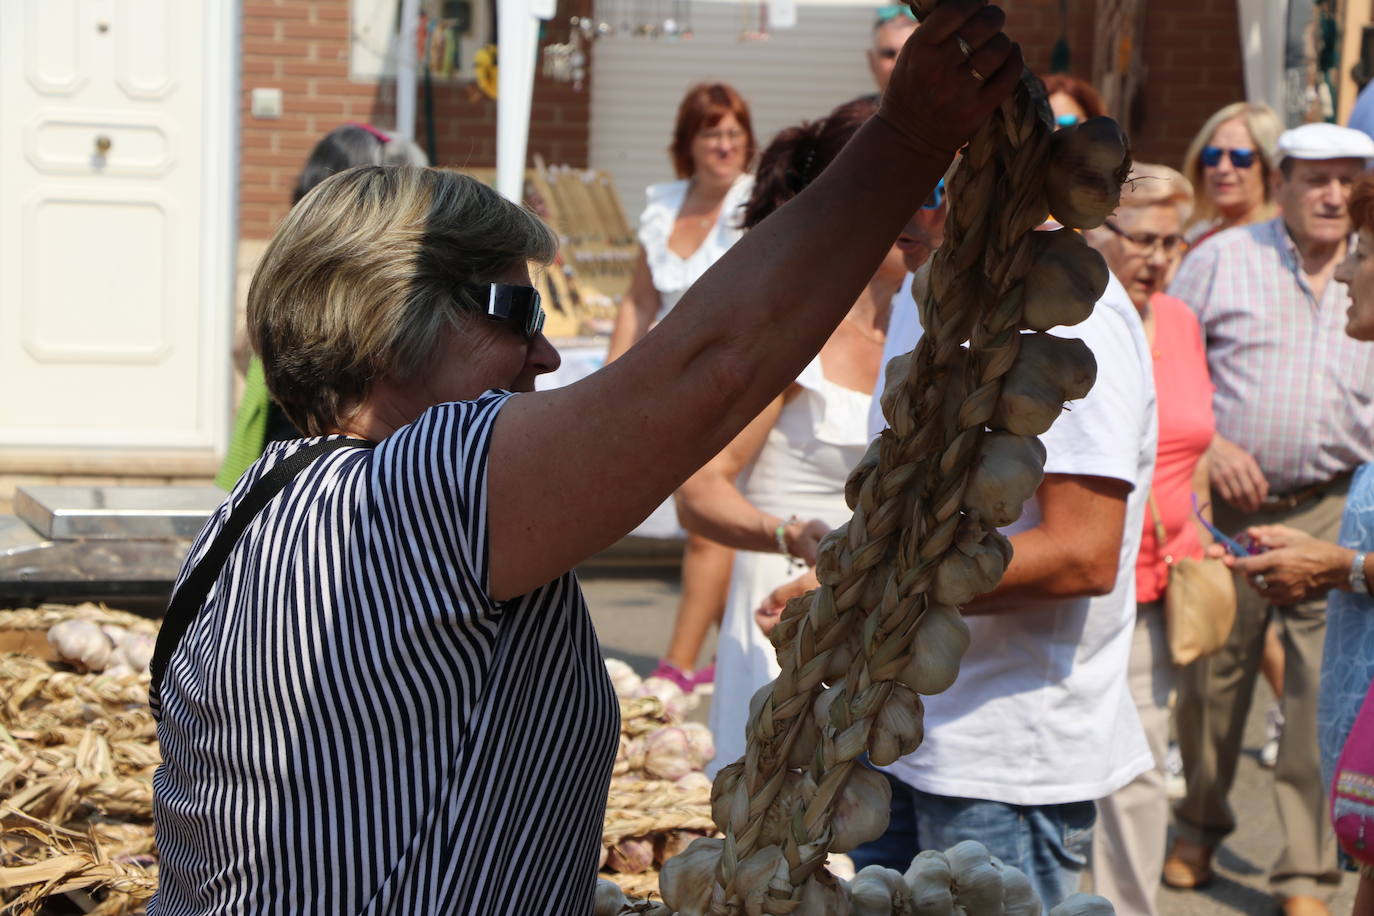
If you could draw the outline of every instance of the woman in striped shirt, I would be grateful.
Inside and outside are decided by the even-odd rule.
[[[535,219],[464,175],[416,168],[359,167],[323,182],[293,209],[269,246],[249,292],[249,325],[272,395],[309,439],[274,444],[243,477],[191,551],[155,656],[153,702],[164,760],[154,779],[161,887],[148,912],[157,916],[216,913],[590,913],[606,792],[617,743],[617,707],[572,567],[632,529],[796,377],[840,322],[886,250],[944,173],[954,153],[1014,87],[1023,64],[1002,32],[1003,13],[979,0],[949,0],[930,16],[904,51],[881,109],[823,174],[722,258],[647,337],[606,369],[563,389],[534,393],[534,377],[557,366],[526,264],[551,259],[555,238]]]

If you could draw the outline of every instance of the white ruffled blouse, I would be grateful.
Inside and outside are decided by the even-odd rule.
[[[661,320],[676,304],[688,288],[741,237],[743,231],[740,227],[744,205],[752,192],[753,176],[746,173],[739,177],[726,195],[714,229],[694,252],[684,258],[669,250],[668,241],[690,185],[689,179],[651,185],[646,189],[647,204],[640,218],[638,238],[644,250],[654,285],[660,295],[660,307],[654,321]]]

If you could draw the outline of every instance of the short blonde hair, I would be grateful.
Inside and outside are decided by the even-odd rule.
[[[1238,102],[1223,107],[1206,121],[1185,152],[1182,171],[1195,188],[1203,188],[1201,152],[1222,124],[1236,118],[1242,119],[1254,142],[1259,159],[1265,204],[1260,218],[1267,219],[1277,214],[1277,208],[1272,199],[1271,179],[1277,164],[1277,141],[1284,128],[1276,113],[1269,106]],[[1193,216],[1188,225],[1214,222],[1221,215],[1206,193],[1197,193]]]
[[[1120,208],[1140,208],[1159,205],[1171,205],[1176,206],[1181,222],[1187,223],[1194,206],[1194,189],[1192,183],[1177,170],[1161,164],[1137,162],[1133,165],[1128,181],[1123,187],[1120,202]]]
[[[290,420],[309,436],[340,427],[348,412],[365,400],[373,379],[386,377],[405,382],[430,369],[445,327],[462,327],[466,317],[480,308],[477,286],[530,261],[549,263],[557,249],[555,234],[536,217],[473,178],[453,172],[414,167],[362,166],[338,173],[319,184],[291,210],[270,243],[252,280],[247,303],[249,336],[262,360],[268,389]]]

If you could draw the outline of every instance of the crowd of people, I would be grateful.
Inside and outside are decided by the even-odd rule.
[[[1367,382],[1374,352],[1353,316],[1346,327],[1359,250],[1352,240],[1364,202],[1352,191],[1374,160],[1374,140],[1356,130],[1323,123],[1285,131],[1272,109],[1239,101],[1221,108],[1198,129],[1179,166],[1137,162],[1116,214],[1083,236],[1111,269],[1108,287],[1088,321],[1055,333],[1084,339],[1098,359],[1097,384],[1046,433],[1046,479],[1008,534],[1016,552],[999,588],[965,609],[973,639],[955,689],[926,699],[925,741],[917,753],[885,769],[894,794],[888,833],[851,854],[856,863],[903,867],[916,851],[974,838],[1028,874],[1044,900],[1057,901],[1078,888],[1083,871],[1122,914],[1154,915],[1160,882],[1188,890],[1211,882],[1214,851],[1237,826],[1229,800],[1257,676],[1263,672],[1274,694],[1260,763],[1272,769],[1284,846],[1269,875],[1274,896],[1291,916],[1324,913],[1342,872],[1327,804],[1334,762],[1374,671],[1374,622],[1367,623],[1368,593],[1350,586],[1359,542],[1374,546],[1368,515],[1374,492],[1361,494],[1356,470],[1374,458],[1374,404]],[[721,768],[743,754],[748,698],[779,670],[767,635],[787,599],[817,584],[809,570],[820,535],[848,517],[843,490],[849,467],[885,425],[877,405],[885,362],[917,344],[921,267],[940,244],[945,210],[942,180],[812,364],[724,450],[677,492],[677,512],[691,538],[686,557],[711,540],[736,550],[727,585],[712,579],[710,608],[688,598],[705,592],[690,561],[683,565],[684,598],[674,638],[657,671],[691,690],[715,682],[711,718]],[[874,95],[782,132],[764,149],[735,225],[745,230],[807,184],[877,105]],[[1235,620],[1224,646],[1187,665],[1174,664],[1166,608],[1172,567],[1181,559],[1223,556],[1235,566]],[[1043,80],[1058,128],[1111,113],[1088,82],[1058,73]],[[917,22],[893,6],[876,21],[867,55],[879,92]],[[743,102],[729,86],[694,87],[684,104],[707,91],[730,98],[698,125],[698,142],[727,138]],[[721,624],[714,663],[695,669],[710,623]],[[623,323],[648,327],[638,294],[621,307]],[[672,232],[690,243],[692,208],[683,204]],[[1240,537],[1248,556],[1226,555],[1215,533]],[[666,223],[652,188],[645,225]],[[1323,644],[1341,644],[1323,665]]]
[[[657,672],[689,691],[711,687],[717,770],[744,754],[749,697],[778,672],[768,635],[788,598],[811,588],[819,539],[847,518],[844,479],[884,424],[877,404],[887,361],[917,345],[928,261],[941,244],[958,150],[1015,85],[1023,61],[985,0],[950,0],[919,26],[903,5],[881,10],[866,54],[878,91],[758,142],[746,99],[723,83],[694,86],[682,101],[668,151],[677,180],[651,187],[638,232],[643,252],[615,324],[606,368],[565,388],[534,393],[534,378],[559,366],[527,268],[554,255],[550,230],[470,178],[424,168],[404,142],[368,125],[350,125],[323,141],[249,291],[253,376],[223,480],[231,495],[193,547],[155,664],[153,699],[164,760],[154,782],[163,883],[149,913],[388,909],[478,912],[588,912],[615,737],[615,706],[573,567],[656,513],[687,531],[679,621]],[[854,862],[905,868],[917,851],[975,839],[1026,874],[1048,907],[1076,890],[1085,872],[1122,915],[1155,913],[1158,886],[1205,886],[1217,847],[1237,826],[1229,800],[1256,679],[1263,671],[1276,697],[1271,758],[1284,847],[1269,879],[1288,916],[1322,915],[1345,867],[1327,811],[1333,768],[1374,674],[1374,606],[1363,565],[1374,538],[1374,178],[1374,138],[1324,123],[1284,130],[1271,110],[1238,101],[1204,123],[1179,166],[1137,162],[1118,211],[1099,228],[1063,238],[1099,251],[1110,273],[1091,317],[1056,334],[1081,340],[1096,356],[1097,383],[1045,433],[1045,478],[1007,534],[1015,552],[999,586],[964,609],[972,639],[955,688],[926,699],[923,746],[882,770],[893,791],[888,832],[852,851]],[[1175,564],[1204,556],[1233,568],[1236,619],[1223,646],[1187,665],[1173,664],[1168,607]],[[1058,128],[1110,113],[1088,83],[1058,74],[1044,82]],[[1362,873],[1357,908],[1374,914],[1374,872]],[[719,625],[715,663],[697,664],[712,625]],[[1185,784],[1170,811],[1171,768]]]

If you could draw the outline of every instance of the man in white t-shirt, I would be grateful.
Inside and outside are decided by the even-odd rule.
[[[1134,571],[1156,446],[1155,396],[1149,349],[1135,308],[1114,276],[1090,318],[1078,326],[1054,329],[1058,336],[1083,338],[1097,358],[1097,381],[1088,396],[1072,404],[1042,438],[1047,450],[1044,482],[1017,522],[1005,529],[1016,551],[999,588],[965,609],[973,638],[955,685],[947,693],[925,699],[925,739],[919,750],[886,769],[894,788],[892,817],[887,835],[850,853],[857,867],[875,863],[902,869],[920,849],[945,849],[964,839],[978,839],[996,856],[1025,872],[1049,908],[1076,890],[1095,818],[1094,803],[1154,765],[1125,680],[1135,615]],[[895,339],[899,324],[889,330],[889,347],[897,354],[913,348],[921,330],[908,320],[905,339]]]

